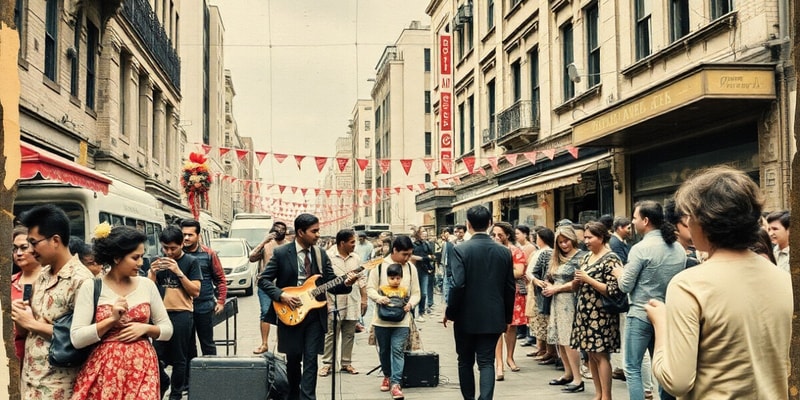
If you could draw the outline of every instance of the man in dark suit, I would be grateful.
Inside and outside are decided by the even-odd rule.
[[[319,219],[312,214],[301,214],[294,220],[295,240],[275,249],[272,256],[259,277],[258,286],[275,302],[279,302],[294,308],[302,306],[301,297],[286,293],[282,288],[301,286],[309,278],[315,275],[322,275],[316,282],[318,286],[335,278],[331,262],[324,250],[317,251],[315,245],[319,238]],[[324,337],[327,326],[327,307],[321,307],[309,311],[300,324],[289,326],[276,319],[274,309],[271,309],[266,318],[269,322],[276,321],[278,330],[278,351],[287,354],[287,375],[290,387],[289,400],[299,399],[310,400],[316,399],[317,363],[318,355],[323,353]],[[333,287],[328,292],[335,294],[346,294],[350,292],[352,284],[357,280],[357,275],[349,272],[344,283]],[[325,293],[316,298],[321,301],[325,301]]]
[[[450,291],[448,304],[443,321],[445,328],[448,320],[454,321],[453,327],[458,361],[458,371],[462,395],[465,400],[475,400],[475,380],[472,368],[477,360],[480,377],[479,385],[480,393],[478,399],[492,400],[494,388],[494,360],[496,343],[501,334],[511,322],[514,301],[515,287],[512,257],[509,249],[493,241],[486,233],[491,223],[491,213],[485,206],[474,206],[467,211],[467,228],[471,235],[471,239],[454,248],[453,257],[450,263],[453,277],[453,286]]]

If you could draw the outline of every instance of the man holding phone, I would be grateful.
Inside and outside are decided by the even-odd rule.
[[[173,334],[171,339],[166,342],[157,341],[154,344],[160,361],[172,365],[172,378],[167,380],[162,379],[161,385],[162,397],[169,382],[171,382],[169,399],[182,399],[182,389],[189,386],[186,380],[190,347],[194,337],[192,330],[193,326],[193,299],[199,295],[202,278],[198,260],[190,255],[183,253],[183,234],[180,228],[176,226],[169,226],[162,231],[159,238],[164,255],[154,260],[148,273],[148,278],[154,281],[162,294],[163,302],[173,326]]]

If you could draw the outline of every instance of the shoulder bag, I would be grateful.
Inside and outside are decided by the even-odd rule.
[[[52,338],[48,356],[48,360],[51,366],[65,368],[71,368],[80,366],[85,362],[89,355],[96,345],[92,345],[81,349],[77,349],[73,346],[70,338],[70,334],[73,318],[74,309],[54,320]],[[96,309],[100,294],[102,283],[100,278],[93,278],[94,289],[93,294],[94,303],[93,301],[92,323],[95,322]]]
[[[381,320],[389,322],[402,322],[406,315],[406,311],[404,310],[405,300],[397,296],[392,296],[388,297],[390,301],[388,305],[378,304],[378,316]],[[378,267],[378,281],[382,277],[381,272],[381,264]]]
[[[620,290],[618,290],[615,295],[609,296],[601,295],[603,310],[610,314],[618,314],[628,312],[630,306],[628,298],[628,295]],[[606,256],[612,256],[618,258],[613,252],[609,252]]]

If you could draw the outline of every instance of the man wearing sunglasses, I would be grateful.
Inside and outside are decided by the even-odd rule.
[[[28,236],[29,250],[44,267],[33,285],[33,292],[29,304],[19,300],[12,303],[12,318],[16,325],[17,332],[27,333],[25,345],[26,361],[23,365],[21,377],[22,399],[41,398],[69,398],[72,394],[72,387],[79,368],[59,368],[50,365],[48,359],[53,330],[53,321],[75,308],[75,296],[81,284],[93,277],[93,273],[81,263],[77,256],[71,255],[68,245],[70,234],[68,217],[62,210],[51,204],[36,207],[21,216],[21,223],[28,228]]]

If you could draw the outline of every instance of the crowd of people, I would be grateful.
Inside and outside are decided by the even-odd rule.
[[[367,330],[376,347],[383,377],[379,389],[401,400],[405,350],[414,347],[416,325],[432,318],[436,286],[443,292],[444,326],[452,322],[461,393],[465,399],[492,399],[496,383],[525,367],[515,356],[517,344],[533,349],[526,356],[557,369],[548,385],[563,393],[586,392],[589,380],[597,400],[611,400],[613,377],[626,380],[629,399],[786,398],[792,297],[788,268],[789,211],[762,213],[763,198],[754,182],[740,171],[718,166],[686,181],[666,205],[648,199],[635,204],[631,216],[606,216],[579,224],[566,219],[551,227],[518,225],[492,220],[491,212],[481,205],[468,209],[466,224],[445,228],[434,238],[423,228],[414,228],[409,235],[383,234],[374,240],[346,228],[326,243],[320,241],[320,221],[312,214],[301,214],[293,221],[294,237],[287,236],[287,224],[275,222],[266,238],[250,253],[250,261],[259,263],[258,296],[260,301],[261,343],[252,353],[267,353],[271,326],[277,326],[277,350],[286,356],[290,399],[316,399],[317,378],[337,373],[359,374],[352,360],[355,333]],[[199,242],[200,223],[187,219],[160,232],[161,258],[145,260],[145,235],[134,227],[101,225],[94,232],[91,246],[70,239],[68,215],[53,205],[43,205],[24,213],[13,233],[13,260],[17,271],[12,278],[12,318],[15,323],[15,352],[21,365],[21,391],[24,399],[117,399],[126,396],[141,399],[180,398],[188,388],[191,357],[216,354],[211,318],[223,309],[227,295],[224,272],[214,251]],[[87,361],[76,367],[53,366],[49,357],[57,318],[73,313],[70,341],[76,349],[92,348]],[[300,319],[287,323],[275,313],[275,302],[294,310],[305,307],[298,291],[307,281],[327,288],[316,299],[327,306],[307,309]],[[363,326],[370,299],[374,305],[370,327]],[[477,391],[473,368],[477,362],[479,376]]]

